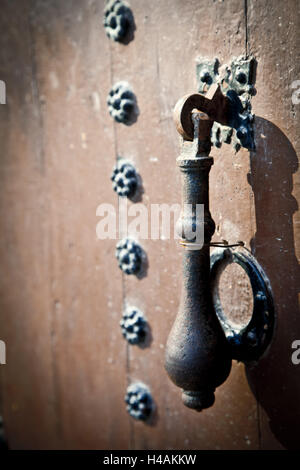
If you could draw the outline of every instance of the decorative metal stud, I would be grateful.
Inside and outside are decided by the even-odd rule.
[[[218,73],[219,62],[217,58],[213,60],[200,59],[196,66],[197,75],[198,83],[198,91],[201,93],[205,93],[208,89],[211,84],[216,82],[216,78],[215,78]]]
[[[134,383],[127,388],[127,392],[125,397],[125,401],[127,404],[127,410],[130,416],[138,420],[142,420],[144,421],[149,418],[153,409],[153,400],[150,392],[148,388],[145,384],[141,383]]]
[[[121,41],[125,36],[128,30],[132,23],[132,14],[130,9],[127,3],[120,0],[108,0],[104,9],[104,17],[103,22],[106,32],[107,36],[111,39],[115,41]]]
[[[243,56],[236,58],[235,57],[231,63],[229,72],[225,80],[231,88],[237,92],[237,94],[243,98],[249,98],[244,96],[246,94],[252,95],[254,92],[254,87],[252,83],[253,79],[253,72],[254,58],[245,59]]]
[[[133,115],[136,101],[135,96],[127,82],[122,81],[115,84],[110,91],[107,99],[107,103],[110,115],[114,118],[116,122],[127,124],[129,123]]]
[[[236,152],[242,147],[252,150],[255,149],[252,124],[255,117],[251,114],[251,104],[250,100],[255,91],[253,84],[254,66],[255,62],[253,58],[246,59],[241,56],[232,60],[230,66],[225,64],[221,68],[218,59],[210,60],[199,58],[196,66],[196,70],[198,85],[198,91],[205,94],[213,83],[220,83],[223,92],[232,100],[236,110],[235,114],[232,118],[232,126],[234,130],[215,122],[212,128],[211,135],[211,141],[213,145],[219,148],[223,143],[232,144]]]
[[[119,196],[128,197],[133,196],[137,187],[138,180],[137,175],[135,168],[132,163],[124,159],[120,159],[115,166],[112,174],[111,179],[113,183],[113,187],[114,191],[116,191]]]
[[[140,343],[145,339],[147,328],[147,323],[145,318],[142,312],[136,307],[131,306],[126,308],[121,319],[120,324],[124,338],[132,345]]]
[[[133,274],[137,274],[141,267],[142,259],[142,250],[139,244],[135,240],[128,238],[124,238],[117,243],[116,250],[116,257],[119,263],[119,267],[124,273],[129,275]]]

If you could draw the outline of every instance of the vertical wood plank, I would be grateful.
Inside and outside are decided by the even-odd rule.
[[[277,330],[269,352],[256,369],[249,371],[249,377],[261,408],[261,445],[263,449],[292,448],[299,448],[300,440],[296,430],[300,417],[299,395],[300,391],[299,366],[293,364],[291,358],[293,350],[291,346],[293,341],[300,338],[299,309],[299,299],[300,274],[298,261],[299,257],[299,168],[298,158],[299,150],[299,104],[293,103],[292,94],[296,91],[291,84],[300,77],[299,48],[300,5],[298,1],[290,0],[283,4],[273,1],[263,1],[249,2],[248,17],[250,52],[255,55],[258,63],[256,84],[257,94],[253,99],[254,111],[256,115],[256,134],[257,152],[251,156],[251,184],[254,192],[255,206],[256,231],[252,244],[255,255],[266,271],[272,284],[277,314]]]
[[[0,337],[6,342],[7,356],[7,364],[1,367],[1,379],[3,403],[3,416],[8,439],[12,448],[47,448],[58,445],[57,434],[58,413],[53,376],[54,363],[51,341],[51,313],[48,280],[49,272],[47,247],[49,243],[49,232],[47,228],[47,196],[45,190],[45,174],[42,137],[43,133],[40,110],[40,104],[37,98],[37,77],[33,54],[33,44],[29,23],[29,2],[19,2],[19,9],[9,2],[1,2],[0,75],[6,84],[7,104],[0,106],[1,160],[1,201],[0,205],[1,231],[1,306]]]
[[[111,187],[110,176],[114,158],[114,138],[106,108],[106,97],[110,76],[109,44],[102,26],[103,2],[37,2],[16,17],[7,6],[7,21],[12,23],[0,40],[15,41],[11,54],[17,49],[19,56],[15,66],[15,57],[4,58],[2,70],[6,69],[10,106],[1,109],[5,126],[6,112],[10,111],[10,121],[6,127],[4,162],[2,169],[4,196],[2,200],[2,219],[5,232],[2,250],[6,274],[2,276],[2,314],[3,334],[8,346],[8,363],[3,371],[5,415],[12,447],[37,448],[127,448],[130,435],[128,418],[123,400],[126,383],[126,346],[118,341],[116,332],[122,303],[121,276],[118,272],[112,283],[111,266],[116,241],[96,239],[96,226],[99,221],[95,211],[100,203],[109,203],[115,206],[116,200]],[[30,47],[17,32],[25,28],[28,32]],[[21,89],[20,82],[25,73],[26,82]]]
[[[299,337],[297,299],[299,287],[299,216],[298,137],[299,105],[292,102],[292,82],[300,77],[296,62],[299,23],[298,1],[288,0],[283,11],[278,2],[207,1],[155,0],[130,0],[135,19],[134,39],[126,45],[109,41],[102,26],[103,1],[18,1],[13,4],[5,0],[2,4],[0,48],[0,76],[7,84],[7,105],[0,105],[1,164],[0,175],[2,194],[0,205],[1,235],[0,250],[3,267],[0,280],[0,338],[7,342],[7,364],[0,369],[4,416],[8,436],[12,448],[258,449],[300,447],[295,427],[299,420],[299,383],[296,366],[291,363],[291,342]],[[257,368],[245,371],[243,364],[235,364],[228,380],[217,390],[215,406],[199,414],[184,408],[177,388],[171,384],[164,370],[164,346],[178,308],[181,277],[181,250],[175,240],[141,240],[149,260],[147,274],[141,278],[122,276],[114,258],[115,240],[96,240],[96,208],[102,201],[117,209],[118,201],[111,188],[110,175],[117,155],[134,160],[143,182],[142,201],[150,211],[151,204],[180,203],[180,177],[175,162],[180,147],[172,118],[172,110],[178,98],[196,90],[195,61],[197,56],[218,57],[223,64],[246,51],[254,54],[258,63],[253,111],[256,115],[256,153],[241,151],[236,156],[228,145],[212,152],[215,162],[211,174],[211,211],[216,224],[215,240],[243,241],[250,247],[271,280],[278,318],[278,327],[272,346]],[[112,83],[127,79],[135,92],[140,113],[136,123],[130,126],[114,123],[107,112],[106,97]],[[145,382],[152,392],[157,407],[151,423],[134,422],[127,414],[123,400],[127,384],[136,380]],[[119,325],[122,307],[131,303],[142,309],[150,322],[151,334],[147,347],[129,346],[124,342]],[[233,281],[231,289],[224,293],[225,308],[231,309],[231,300],[239,291]]]
[[[121,155],[134,161],[143,180],[144,193],[142,200],[149,210],[152,203],[165,204],[180,203],[180,178],[175,161],[179,151],[179,143],[172,116],[172,110],[177,100],[183,95],[196,90],[195,61],[198,55],[213,57],[218,56],[221,61],[230,60],[233,55],[243,54],[245,50],[245,26],[244,7],[242,2],[203,2],[159,1],[145,2],[131,0],[131,4],[137,26],[134,40],[126,46],[119,44],[112,44],[114,81],[126,80],[131,84],[136,95],[140,114],[135,124],[131,126],[117,125],[118,150]],[[143,240],[141,243],[148,256],[149,265],[147,275],[141,279],[127,276],[125,280],[126,303],[136,305],[145,312],[151,327],[152,342],[147,348],[130,347],[130,380],[145,382],[152,391],[157,408],[152,422],[148,424],[134,422],[134,447],[150,449],[194,448],[203,449],[249,449],[258,447],[258,432],[256,414],[256,401],[248,387],[243,365],[235,365],[230,378],[217,392],[215,407],[198,414],[182,406],[179,389],[170,383],[164,370],[164,346],[178,307],[181,275],[181,251],[175,240]],[[221,151],[214,151],[215,163],[211,177],[212,214],[218,226],[217,237],[231,240],[244,239],[248,245],[252,235],[251,222],[249,218],[252,205],[247,177],[249,162],[247,151],[235,157],[232,150],[224,147]],[[230,306],[230,294],[227,301]]]

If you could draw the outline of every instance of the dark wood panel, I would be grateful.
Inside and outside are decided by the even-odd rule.
[[[59,420],[53,375],[55,367],[52,351],[51,330],[51,306],[48,281],[49,273],[48,258],[49,232],[47,228],[47,196],[44,189],[45,181],[41,127],[40,107],[37,99],[37,80],[36,71],[33,61],[33,44],[28,20],[29,16],[28,2],[20,3],[18,11],[7,1],[1,5],[5,12],[1,14],[1,67],[1,77],[7,84],[7,104],[0,107],[1,119],[1,236],[1,279],[1,338],[6,342],[7,352],[7,364],[1,367],[3,392],[4,420],[9,441],[14,448],[44,447],[57,446],[57,425]]]
[[[288,0],[283,11],[280,2],[205,1],[159,0],[130,0],[136,27],[133,40],[126,45],[109,41],[102,25],[103,0],[18,1],[13,4],[5,0],[2,4],[0,48],[0,78],[7,83],[7,105],[0,106],[1,167],[0,171],[1,191],[0,214],[2,230],[0,244],[2,267],[0,287],[1,308],[0,337],[7,342],[7,364],[0,369],[4,416],[9,441],[13,448],[257,449],[299,447],[296,425],[299,420],[297,367],[291,364],[291,342],[299,336],[298,308],[299,270],[297,258],[299,251],[299,192],[297,127],[300,109],[291,100],[291,83],[299,78],[299,67],[296,63],[299,25],[298,1]],[[271,348],[258,367],[246,372],[243,364],[235,364],[228,380],[217,390],[215,406],[199,414],[183,407],[178,388],[170,383],[163,368],[165,343],[178,308],[181,277],[181,249],[175,240],[141,240],[149,260],[147,274],[141,278],[122,276],[114,256],[116,240],[96,240],[96,208],[102,201],[118,208],[118,200],[111,187],[110,174],[117,156],[127,157],[135,163],[143,181],[142,201],[145,205],[180,202],[180,177],[175,161],[179,151],[179,142],[172,118],[172,110],[178,98],[196,90],[195,63],[197,56],[217,57],[224,63],[248,51],[258,60],[256,90],[252,108],[256,116],[256,152],[241,151],[236,156],[228,145],[212,152],[215,162],[211,172],[211,211],[217,227],[214,239],[243,240],[256,256],[271,280],[278,314],[278,329]],[[114,123],[107,111],[106,97],[111,86],[118,80],[128,80],[136,95],[140,115],[131,127]],[[133,304],[143,310],[151,325],[151,337],[146,348],[128,347],[122,337],[119,322],[123,306]],[[134,421],[127,414],[123,400],[127,384],[140,379],[151,388],[156,406],[154,417],[149,424]],[[231,309],[231,300],[243,292],[240,308],[247,311],[247,281],[242,278],[224,293],[225,308]]]
[[[256,130],[257,152],[251,156],[251,182],[254,194],[256,229],[252,244],[256,257],[265,269],[272,285],[278,318],[276,334],[268,354],[258,367],[248,372],[261,408],[262,421],[261,425],[262,447],[268,449],[280,447],[299,448],[300,443],[296,428],[300,418],[299,395],[300,391],[299,366],[294,365],[291,360],[292,351],[291,343],[300,337],[299,308],[299,299],[300,274],[298,261],[299,257],[299,172],[298,168],[299,140],[299,105],[292,103],[292,83],[299,78],[299,27],[300,17],[299,2],[292,0],[284,3],[284,10],[279,2],[249,2],[249,38],[250,50],[257,58],[257,94],[254,98],[254,110],[256,114]]]
[[[243,4],[239,2],[185,2],[179,1],[149,2],[131,1],[137,27],[134,40],[127,45],[112,44],[113,69],[113,81],[124,79],[131,84],[137,96],[140,113],[136,123],[130,127],[117,125],[117,140],[119,153],[135,162],[143,179],[144,193],[142,202],[149,208],[152,203],[180,203],[180,176],[175,161],[179,151],[179,141],[173,121],[173,109],[177,100],[185,94],[196,91],[195,62],[198,55],[213,57],[217,56],[224,61],[245,52],[245,21]],[[180,391],[169,381],[164,370],[164,346],[178,307],[181,276],[181,250],[175,240],[152,241],[147,240],[141,242],[148,256],[149,266],[146,278],[140,279],[125,277],[126,302],[136,304],[144,310],[150,322],[153,340],[149,348],[130,347],[130,380],[143,380],[151,389],[158,408],[152,426],[134,422],[134,448],[148,448],[249,449],[258,447],[258,434],[256,416],[256,402],[247,383],[243,366],[235,366],[230,379],[218,390],[216,402],[213,408],[198,414],[182,406]],[[247,177],[249,162],[247,151],[235,156],[229,147],[218,151],[213,151],[215,162],[211,177],[212,214],[218,227],[215,239],[244,240],[248,246],[252,235],[252,222],[249,217],[252,203]],[[226,300],[230,306],[231,293],[229,291]]]
[[[99,20],[102,16],[102,4],[75,2],[34,2],[32,9],[16,12],[7,5],[5,34],[0,37],[10,43],[12,57],[3,57],[2,70],[6,70],[5,78],[8,85],[8,107],[1,107],[3,131],[7,148],[0,153],[3,159],[2,172],[2,262],[6,268],[2,275],[2,315],[3,335],[8,347],[8,362],[3,370],[5,417],[11,447],[36,448],[127,448],[130,436],[129,423],[123,400],[126,383],[126,344],[119,342],[117,331],[122,301],[120,272],[114,278],[119,282],[112,282],[111,264],[114,259],[115,241],[101,241],[96,239],[96,209],[101,202],[115,203],[110,181],[111,170],[114,160],[114,140],[110,119],[106,111],[106,96],[110,78],[109,45]]]

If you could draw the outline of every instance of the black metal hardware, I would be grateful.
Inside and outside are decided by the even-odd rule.
[[[153,401],[152,396],[148,388],[145,384],[139,382],[131,384],[127,389],[127,392],[125,397],[125,401],[127,404],[127,410],[130,415],[131,416],[136,419],[145,421],[149,418],[152,412],[153,408]]]
[[[257,261],[249,251],[245,248],[241,247],[233,249],[228,247],[216,249],[211,256],[211,285],[214,307],[223,329],[231,348],[231,358],[248,363],[257,361],[264,353],[271,341],[274,328],[274,309],[272,293],[269,281],[263,270]],[[246,326],[240,327],[232,322],[227,318],[220,302],[218,290],[218,281],[220,272],[230,263],[237,263],[245,270],[249,277],[252,288],[254,300],[252,318]]]
[[[131,121],[135,112],[136,103],[136,99],[134,94],[129,84],[124,81],[120,81],[115,84],[111,89],[108,95],[107,99],[107,103],[110,115],[114,118],[117,122],[125,124],[129,124]]]
[[[255,61],[252,57],[248,58],[241,56],[232,60],[230,66],[226,65],[220,67],[220,63],[217,58],[210,60],[203,58],[199,58],[197,62],[196,70],[199,92],[206,94],[212,84],[220,84],[221,90],[231,101],[231,117],[228,125],[223,125],[215,121],[211,131],[211,141],[214,146],[221,147],[222,143],[232,144],[237,152],[241,146],[251,150],[255,148],[253,129],[253,123],[254,117],[251,113],[251,97],[255,92],[254,85],[254,77]]]
[[[219,62],[217,58],[210,60],[203,58],[198,58],[197,61],[196,70],[198,85],[198,89],[199,93],[205,94],[208,90],[210,85],[217,82],[216,78],[217,74],[218,76]]]
[[[124,338],[132,345],[140,343],[144,341],[146,335],[147,329],[147,323],[145,318],[142,312],[137,308],[133,306],[129,306],[124,310],[122,318],[120,324]]]
[[[178,313],[168,339],[166,349],[165,368],[172,381],[183,390],[182,398],[185,405],[198,411],[213,405],[215,399],[214,394],[216,387],[222,384],[230,373],[232,357],[249,361],[257,360],[265,350],[271,338],[273,329],[273,320],[272,297],[267,280],[261,268],[250,254],[245,255],[243,246],[232,252],[227,241],[222,241],[226,246],[222,253],[222,259],[232,253],[232,260],[241,264],[249,275],[255,297],[253,317],[246,328],[240,331],[233,328],[223,313],[219,302],[214,309],[210,282],[211,274],[213,279],[220,260],[212,257],[212,267],[210,267],[210,246],[215,227],[209,211],[209,172],[214,160],[209,155],[211,147],[211,130],[215,121],[223,126],[238,128],[239,120],[235,99],[231,94],[224,95],[219,84],[209,85],[211,69],[204,69],[201,74],[204,90],[205,84],[209,86],[206,95],[200,94],[188,95],[179,100],[175,107],[174,116],[176,127],[183,138],[181,152],[177,160],[177,164],[182,172],[182,215],[177,225],[180,231],[181,243],[184,248],[183,263],[183,279],[181,299]],[[194,233],[200,223],[204,227],[203,245],[186,236],[186,226],[194,227]],[[204,220],[198,220],[194,215],[198,204],[204,205]],[[242,83],[245,77],[237,75],[242,72],[236,68],[236,75]],[[192,214],[185,209],[187,205],[192,206]],[[243,245],[241,241],[233,245]]]
[[[215,388],[224,382],[229,374],[231,367],[230,349],[221,326],[214,311],[209,282],[209,244],[215,229],[215,225],[209,210],[209,172],[213,162],[213,158],[209,156],[211,146],[210,133],[213,122],[208,113],[219,118],[222,122],[226,122],[228,101],[216,86],[213,92],[211,88],[208,97],[201,95],[193,95],[182,98],[175,107],[175,121],[177,129],[184,138],[181,153],[176,161],[182,173],[182,215],[178,227],[185,227],[189,221],[190,225],[200,222],[194,219],[189,220],[190,215],[185,212],[186,204],[190,204],[195,209],[197,204],[204,204],[204,245],[199,247],[193,245],[193,241],[185,239],[184,229],[181,234],[184,248],[183,261],[183,281],[181,299],[179,310],[167,342],[166,351],[165,367],[172,381],[178,386],[183,389],[182,398],[185,405],[198,411],[213,405],[215,399],[214,394]],[[192,113],[193,109],[200,110]]]
[[[119,267],[124,273],[129,275],[138,273],[141,267],[142,261],[142,249],[140,245],[134,240],[129,238],[124,238],[117,243],[116,248],[116,257],[119,263]]]
[[[121,41],[126,35],[128,30],[133,22],[133,18],[132,13],[127,3],[121,0],[108,0],[105,5],[103,22],[107,36],[111,39],[115,41]]]
[[[112,174],[111,179],[113,183],[113,187],[114,191],[116,191],[119,196],[127,197],[131,197],[135,192],[137,187],[138,181],[137,174],[135,168],[132,163],[124,159],[119,159],[113,170]]]

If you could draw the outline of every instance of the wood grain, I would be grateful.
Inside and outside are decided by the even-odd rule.
[[[7,364],[0,368],[1,399],[7,435],[12,448],[143,449],[261,449],[300,448],[296,426],[299,421],[299,375],[291,360],[291,342],[300,337],[298,314],[299,268],[299,195],[298,148],[299,106],[292,103],[291,83],[299,78],[299,37],[299,1],[289,0],[282,4],[273,0],[239,1],[129,0],[136,21],[133,38],[126,44],[112,42],[106,36],[102,24],[103,0],[14,1],[2,0],[0,21],[0,78],[7,84],[7,105],[0,105],[1,181],[0,216],[1,223],[0,338],[7,343]],[[104,201],[118,210],[118,199],[112,189],[110,175],[117,156],[125,157],[135,163],[144,185],[140,200],[149,210],[151,205],[180,203],[180,176],[175,163],[179,150],[179,141],[172,117],[173,106],[182,95],[197,91],[195,63],[197,57],[219,58],[222,64],[248,51],[257,59],[256,95],[253,99],[257,152],[240,151],[236,156],[229,145],[212,151],[215,161],[211,171],[210,206],[216,225],[214,240],[244,241],[264,268],[272,283],[278,319],[276,336],[267,354],[257,367],[245,371],[244,365],[235,363],[229,379],[217,390],[215,406],[199,414],[182,406],[180,392],[169,380],[164,370],[164,346],[178,308],[181,277],[181,249],[175,240],[140,240],[148,258],[148,269],[142,278],[122,275],[114,256],[116,240],[98,240],[96,236],[97,206]],[[119,80],[129,81],[136,95],[139,114],[135,123],[130,126],[114,123],[107,111],[106,97],[112,85]],[[152,391],[157,408],[150,423],[137,422],[128,417],[123,399],[128,384],[136,380],[144,382]],[[135,305],[144,311],[152,330],[145,347],[128,346],[122,337],[119,321],[124,305]],[[222,295],[226,309],[230,310],[240,288],[248,289],[247,281],[242,280]],[[240,310],[248,311],[247,295],[242,295]],[[129,207],[138,209],[138,203],[129,201]]]

